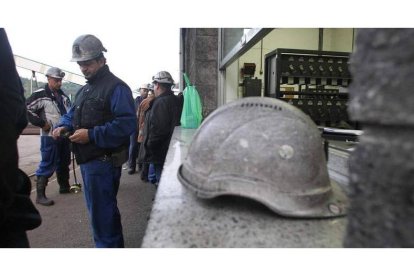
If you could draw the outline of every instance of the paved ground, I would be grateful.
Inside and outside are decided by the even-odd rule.
[[[47,196],[55,201],[55,205],[48,207],[40,205],[36,205],[41,214],[43,220],[41,226],[33,230],[28,232],[29,239],[31,247],[38,248],[90,248],[94,247],[90,228],[86,210],[84,197],[83,193],[62,195],[58,193],[58,187],[55,176],[51,176],[46,192]],[[141,181],[138,174],[128,175],[126,170],[122,171],[121,183],[118,196],[118,205],[121,213],[125,243],[125,246],[129,248],[137,248],[141,246],[142,239],[144,235],[156,190],[154,186]],[[22,135],[19,139],[19,167],[29,175],[34,173],[40,160],[39,141],[39,136],[35,135]],[[32,198],[33,202],[35,198],[35,189],[34,177],[32,177]],[[78,181],[82,183],[79,167],[75,170]],[[71,170],[71,183],[74,183],[73,173]]]

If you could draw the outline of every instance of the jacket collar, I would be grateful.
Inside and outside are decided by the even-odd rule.
[[[98,70],[94,76],[89,79],[87,79],[87,83],[89,84],[93,84],[97,82],[98,81],[103,78],[110,72],[109,69],[108,65],[105,64],[104,66],[99,69]]]
[[[47,83],[46,82],[45,88],[44,88],[48,96],[53,97],[54,97],[54,93],[53,92],[49,87]],[[63,91],[60,89],[56,92],[60,95],[64,95]]]
[[[157,97],[158,98],[171,95],[172,94],[173,94],[172,90],[168,90],[170,91],[166,91]]]

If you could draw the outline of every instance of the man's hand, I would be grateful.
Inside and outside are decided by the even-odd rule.
[[[52,133],[52,136],[55,140],[59,138],[60,136],[61,131],[65,130],[64,129],[64,127],[59,127],[55,129],[54,129]]]
[[[73,135],[69,136],[70,141],[76,143],[85,144],[89,142],[88,129],[79,129],[75,131]]]
[[[45,125],[42,127],[43,131],[48,132],[51,128],[51,127],[48,122],[45,122]]]

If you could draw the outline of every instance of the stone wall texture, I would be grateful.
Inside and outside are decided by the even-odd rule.
[[[350,179],[350,210],[348,216],[348,224],[344,243],[344,247],[414,247],[414,86],[414,29],[360,29],[358,33],[355,50],[351,58],[351,72],[353,76],[353,82],[350,87],[350,97],[349,112],[352,119],[358,121],[362,124],[364,132],[356,149],[351,155],[349,163]]]
[[[184,70],[189,77],[191,83],[195,85],[202,101],[203,109],[203,118],[207,117],[211,112],[217,108],[218,90],[218,29],[214,28],[191,28],[185,29],[184,44]]]

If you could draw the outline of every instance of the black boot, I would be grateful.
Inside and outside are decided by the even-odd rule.
[[[143,182],[148,182],[148,177],[149,165],[148,163],[144,163],[142,168],[140,177]]]
[[[69,180],[69,176],[65,176],[67,175],[57,173],[57,181],[59,185],[59,193],[62,194],[70,193],[70,187]]]
[[[43,176],[38,176],[37,179],[37,192],[36,203],[46,206],[49,206],[54,204],[54,201],[47,198],[45,194],[45,190],[49,179]]]
[[[129,168],[128,170],[128,174],[130,174],[130,175],[135,173],[136,169],[135,171],[135,168]]]

